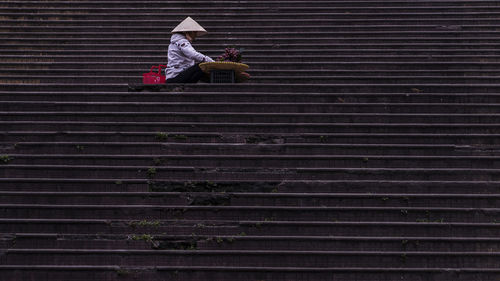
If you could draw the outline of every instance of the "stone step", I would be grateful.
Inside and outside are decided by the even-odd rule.
[[[500,13],[495,8],[489,7],[487,11],[483,11],[475,9],[471,11],[453,11],[447,12],[442,9],[403,12],[390,10],[386,12],[383,9],[378,12],[364,12],[370,8],[363,7],[359,7],[360,10],[352,11],[343,11],[339,8],[324,11],[319,9],[307,12],[295,11],[292,10],[288,11],[269,10],[264,12],[260,11],[254,11],[246,12],[245,7],[238,11],[224,13],[224,20],[239,19],[261,21],[269,24],[266,19],[277,19],[292,20],[290,19],[311,20],[314,18],[325,20],[346,20],[379,19],[404,20],[421,18],[435,21],[435,18],[453,19],[456,24],[458,18],[471,20],[476,19],[496,19]],[[1,17],[6,20],[116,20],[149,20],[156,18],[168,17],[177,19],[177,23],[184,18],[186,14],[181,10],[174,12],[167,10],[150,13],[145,12],[141,13],[135,11],[135,9],[127,9],[122,12],[112,13],[108,13],[107,11],[90,13],[84,11],[71,13],[71,11],[51,12],[11,12],[7,11],[0,13]],[[189,13],[203,24],[216,18],[220,13],[220,9],[216,9],[209,11],[202,11]]]
[[[359,37],[353,36],[352,38],[342,37],[325,37],[314,39],[319,44],[327,45],[338,44],[349,44],[354,45],[378,43],[389,44],[402,44],[414,48],[416,43],[453,44],[455,48],[463,44],[471,44],[474,46],[478,46],[486,44],[496,44],[500,43],[498,36],[490,35],[491,36],[445,37],[440,36],[432,37],[425,37],[407,36],[399,37],[395,36],[389,37],[376,36],[368,37]],[[116,38],[94,38],[78,37],[74,38],[70,37],[46,38],[2,38],[3,44],[5,46],[16,44],[52,44],[56,45],[75,44],[94,44],[98,45],[105,44],[124,44],[132,40],[136,40],[142,44],[157,44],[165,46],[169,45],[170,40],[166,35],[163,39],[146,37]],[[218,44],[220,48],[224,47],[220,41],[224,41],[225,46],[229,45],[242,45],[247,46],[257,45],[260,43],[266,45],[277,44],[285,46],[289,44],[307,44],[311,40],[302,37],[292,38],[283,36],[270,39],[261,38],[257,39],[254,37],[249,36],[247,37],[234,37],[218,38],[208,37],[200,39],[193,46],[207,46]]]
[[[182,102],[193,104],[210,102],[215,103],[251,103],[255,104],[276,103],[341,103],[346,104],[357,103],[359,107],[366,103],[376,105],[382,103],[389,105],[416,103],[425,104],[430,107],[433,102],[445,106],[449,104],[460,104],[464,107],[474,104],[500,104],[500,94],[494,93],[436,93],[418,92],[417,88],[411,93],[320,93],[254,92],[185,92],[181,94],[174,94],[167,92],[142,92],[138,93],[130,92],[81,92],[33,91],[34,92],[19,91],[14,95],[9,91],[0,91],[0,103],[7,104],[15,101],[32,103],[43,102],[46,107],[48,102],[64,102],[68,103],[85,102],[114,102],[118,103],[131,102],[140,102],[149,103],[153,102],[164,103],[174,103],[178,104]]]
[[[255,250],[265,244],[267,250],[307,250],[313,247],[327,251],[397,251],[420,252],[436,251],[449,252],[486,252],[498,248],[499,238],[463,238],[459,237],[453,238],[444,237],[440,238],[418,237],[372,237],[320,236],[248,236],[244,233],[232,236],[189,236],[134,234],[102,235],[70,234],[53,234],[36,233],[32,234],[0,234],[0,242],[10,249],[100,249],[104,250],[121,249],[135,249],[180,250],[184,249],[199,250]]]
[[[396,207],[441,207],[454,208],[458,207],[481,208],[493,208],[497,206],[500,199],[500,194],[394,194],[373,194],[316,193],[259,193],[255,192],[217,193],[147,192],[14,192],[0,191],[0,204],[20,204],[61,205],[65,204],[80,205],[88,205],[92,204],[103,205],[121,204],[126,205],[172,205],[201,206],[205,205],[216,206],[285,206],[308,207],[322,206],[327,207],[349,207],[353,206],[368,207],[381,207],[385,206]],[[432,222],[432,217],[422,218],[422,222]]]
[[[206,37],[198,38],[195,43],[216,40],[246,38],[250,36],[256,37],[264,33],[269,36],[286,39],[302,39],[308,36],[312,36],[317,39],[328,38],[336,38],[343,39],[360,37],[373,38],[381,37],[386,38],[398,37],[411,38],[425,38],[432,39],[438,37],[438,38],[449,39],[477,37],[491,37],[498,36],[500,31],[493,29],[476,30],[470,31],[463,30],[459,27],[455,30],[433,29],[413,31],[402,30],[390,31],[379,30],[361,31],[351,30],[347,31],[321,30],[296,31],[292,32],[284,27],[281,27],[283,31],[271,27],[264,30],[255,31],[241,30],[232,32],[224,31],[210,31],[210,38]],[[8,38],[15,39],[53,39],[80,38],[103,39],[112,36],[120,41],[124,39],[145,38],[156,38],[163,42],[170,39],[166,35],[167,31],[131,31],[127,28],[123,28],[117,31],[110,32],[98,30],[90,32],[85,30],[81,31],[49,31],[33,32],[24,30],[13,33],[10,29],[6,32],[1,32],[2,26],[0,26],[0,38],[4,39]]]
[[[309,1],[278,1],[255,1],[244,3],[237,1],[214,1],[208,5],[205,1],[194,1],[187,3],[180,1],[169,1],[169,4],[176,7],[188,8],[205,7],[218,7],[222,6],[227,8],[236,7],[243,5],[249,5],[253,7],[282,7],[283,4],[287,4],[290,7],[300,6],[315,7],[327,7],[333,5],[337,7],[377,7],[387,5],[387,6],[416,7],[431,7],[435,6],[439,7],[458,6],[472,7],[477,5],[480,6],[498,6],[497,2],[490,0],[450,1],[422,1],[416,2],[396,1],[320,1],[311,2]],[[80,1],[76,2],[72,1],[53,1],[41,4],[33,1],[0,1],[1,7],[30,7],[34,6],[51,7],[92,7],[96,8],[103,7],[134,7],[138,8],[157,7],[165,7],[165,3],[158,1],[150,1],[146,3],[139,1]]]
[[[344,207],[316,207],[264,206],[206,206],[164,205],[82,205],[0,204],[0,217],[12,219],[34,218],[43,219],[89,219],[97,217],[110,220],[134,219],[139,220],[146,218],[153,220],[176,219],[194,220],[198,219],[211,220],[243,220],[282,221],[341,221],[348,222],[352,221],[375,222],[435,222],[439,223],[448,222],[461,222],[496,223],[500,209],[496,208],[462,208],[424,207],[361,207],[354,206]]]
[[[17,278],[32,279],[41,274],[52,280],[62,280],[70,278],[86,279],[111,280],[118,278],[122,280],[162,280],[174,278],[197,281],[206,280],[228,280],[235,279],[245,281],[252,281],[261,278],[268,280],[277,280],[282,277],[289,281],[299,276],[320,280],[331,278],[340,281],[349,281],[355,278],[362,278],[375,281],[401,278],[408,279],[417,277],[428,280],[435,278],[441,279],[446,278],[459,281],[470,280],[477,280],[494,281],[499,271],[494,269],[469,268],[465,269],[439,268],[351,268],[341,268],[281,267],[199,266],[183,266],[153,267],[99,266],[78,266],[34,265],[28,266],[2,265],[0,270],[5,277],[12,279]]]
[[[267,250],[257,251],[246,250],[232,251],[210,250],[164,250],[160,252],[153,250],[77,250],[73,249],[61,250],[49,249],[45,250],[29,249],[7,249],[4,255],[5,265],[35,265],[43,263],[47,265],[75,264],[88,265],[118,264],[124,266],[180,266],[189,262],[191,266],[256,266],[299,267],[304,266],[322,268],[332,264],[342,262],[351,266],[362,267],[375,267],[379,266],[390,267],[406,266],[412,268],[428,267],[433,268],[445,267],[460,268],[495,268],[498,258],[498,253],[480,252],[459,252],[453,253],[431,252],[412,252],[398,251],[394,252],[346,251],[271,251]]]
[[[499,44],[491,42],[487,43],[466,43],[462,42],[450,43],[414,43],[410,44],[396,43],[373,43],[319,43],[315,44],[315,48],[316,52],[321,51],[333,52],[331,51],[350,49],[353,51],[360,51],[368,49],[381,51],[398,49],[401,51],[408,51],[417,49],[421,51],[434,51],[439,48],[442,52],[449,50],[453,51],[458,49],[463,50],[472,50],[476,52],[487,51],[498,48]],[[147,54],[165,52],[168,44],[140,43],[115,43],[110,44],[104,43],[96,44],[82,43],[76,44],[68,41],[64,44],[38,43],[25,44],[27,43],[16,43],[0,44],[0,50],[19,50],[38,51],[42,52],[47,51],[71,50],[72,52],[81,50],[87,52],[97,50],[110,49],[118,51],[135,51],[153,50]],[[269,43],[253,44],[244,42],[245,49],[257,51],[266,51],[272,49],[285,52],[303,50],[308,48],[311,44],[301,43],[291,43],[287,44]],[[234,44],[224,42],[216,44],[197,42],[195,45],[199,51],[214,50],[223,50],[224,48],[234,46]],[[465,70],[471,68],[461,68]],[[305,69],[312,69],[310,67]]]
[[[95,154],[97,155],[43,154],[28,155],[24,154],[9,154],[2,157],[8,157],[8,163],[18,165],[69,165],[84,166],[88,165],[103,166],[121,165],[128,166],[146,166],[150,165],[159,166],[165,165],[187,167],[192,166],[229,168],[238,166],[247,167],[259,167],[282,168],[296,167],[309,168],[337,167],[364,168],[413,168],[417,167],[436,168],[500,168],[500,156],[413,156],[401,155],[397,156],[349,155],[324,155],[320,156],[304,155],[296,155],[292,156],[286,155],[255,155],[251,156],[245,155],[218,156],[208,155],[180,155],[176,154],[170,155],[127,155],[121,154],[109,155]]]
[[[393,3],[382,5],[375,7],[354,5],[350,6],[338,5],[334,3],[312,6],[305,2],[301,5],[285,6],[278,6],[270,7],[270,5],[260,6],[248,3],[225,4],[224,9],[226,15],[240,15],[245,18],[256,13],[274,13],[278,15],[285,15],[290,13],[311,14],[321,14],[330,13],[335,15],[344,13],[354,16],[360,14],[370,13],[374,15],[385,14],[425,14],[439,12],[454,14],[458,14],[463,13],[467,15],[474,13],[487,15],[500,9],[500,5],[484,5],[480,4],[466,5],[440,5],[424,6],[400,5]],[[191,7],[167,5],[156,7],[149,7],[145,5],[141,7],[121,7],[117,6],[111,7],[108,4],[106,8],[100,7],[80,7],[72,5],[50,7],[45,5],[27,5],[11,7],[0,4],[2,12],[10,14],[48,14],[79,15],[83,14],[100,15],[106,13],[106,15],[114,15],[129,14],[132,16],[139,16],[145,14],[170,14],[177,17],[183,10],[187,13],[195,15],[199,17],[204,13],[211,16],[222,8],[216,7],[211,5]]]
[[[433,93],[497,93],[500,89],[500,84],[425,84],[421,83],[411,84],[317,84],[313,85],[309,84],[297,84],[285,85],[274,83],[269,83],[252,84],[248,83],[240,84],[209,84],[200,83],[191,85],[185,84],[146,85],[138,84],[128,86],[128,92],[191,92],[213,92],[215,91],[226,92],[300,92],[309,91],[315,93],[351,93],[360,92],[365,93],[371,90],[374,93],[414,93],[415,91]],[[101,84],[81,84],[45,83],[33,82],[21,84],[17,81],[7,81],[1,84],[4,91],[30,91],[39,90],[43,92],[50,91],[59,92],[61,91],[116,92],[120,91],[127,92],[127,84],[116,84],[111,83]]]
[[[336,180],[308,181],[280,180],[273,182],[234,180],[236,181],[226,181],[216,180],[211,182],[203,180],[198,182],[184,179],[176,181],[155,180],[154,182],[148,182],[143,179],[121,179],[57,178],[48,178],[0,178],[2,185],[2,191],[71,192],[146,192],[150,191],[155,192],[265,192],[269,193],[276,190],[282,193],[292,192],[299,193],[393,193],[435,193],[458,194],[466,193],[477,194],[498,194],[499,182],[489,181],[436,181],[424,180],[416,181],[400,180]]]
[[[417,236],[442,238],[446,237],[497,238],[499,233],[498,225],[494,223],[466,223],[434,222],[338,222],[262,221],[242,221],[176,220],[150,220],[150,218],[143,218],[139,220],[67,219],[0,219],[0,225],[5,233],[49,233],[82,234],[133,234],[142,235],[146,233],[152,235],[162,235],[166,233],[189,236],[193,234],[197,236],[205,235],[218,236],[230,235],[237,236],[243,232],[249,236],[260,235],[285,236],[291,233],[297,236],[340,236],[359,237],[368,231],[378,236],[391,237],[406,237]],[[148,222],[155,222],[159,221],[159,226],[147,226]],[[145,223],[139,224],[145,220]]]
[[[408,56],[412,55],[426,57],[426,59],[435,56],[461,56],[465,57],[484,56],[498,56],[500,53],[499,49],[478,49],[466,48],[444,49],[417,48],[413,49],[397,48],[368,48],[361,49],[340,48],[336,49],[296,49],[288,48],[284,49],[278,48],[264,50],[271,56],[275,56],[279,55],[286,56],[298,56],[306,54],[311,55],[325,55],[338,56],[342,55],[357,56],[363,55],[380,56],[388,55],[399,56]],[[75,56],[88,57],[93,55],[98,56],[118,56],[131,57],[131,55],[154,57],[155,55],[160,56],[165,53],[165,46],[149,45],[143,49],[131,49],[127,50],[123,49],[113,50],[108,49],[82,50],[61,49],[56,46],[47,47],[47,49],[38,49],[34,48],[29,50],[16,49],[16,45],[11,49],[3,49],[1,57],[32,57]],[[205,54],[216,57],[222,53],[223,48],[217,46],[200,49]],[[260,54],[264,51],[256,46],[251,49],[243,49],[245,61],[248,56],[256,56]],[[462,69],[462,72],[471,71],[471,69]],[[493,68],[489,71],[499,71]],[[315,69],[309,69],[303,71],[310,71]],[[72,69],[76,71],[81,69]],[[262,71],[268,69],[260,69]],[[256,69],[252,68],[253,72]]]
[[[186,84],[140,85],[131,84],[128,88],[128,92],[154,92],[158,91],[185,92],[193,91],[208,92],[216,91],[225,92],[232,92],[245,91],[251,87],[254,92],[265,90],[270,91],[276,90],[276,92],[292,92],[303,91],[322,93],[326,92],[331,93],[359,92],[386,93],[396,91],[400,93],[431,92],[452,93],[498,93],[500,84],[440,84],[424,83],[423,82],[412,84],[362,84],[358,83],[348,84],[294,84],[288,85],[284,84],[272,83],[250,84],[252,83],[234,84],[206,84],[202,83],[194,84]],[[80,88],[81,86],[77,84],[68,85],[56,84],[52,84],[51,90],[56,91],[60,87],[67,91],[73,87]],[[28,92],[30,85],[24,85],[20,86],[3,84],[4,88],[7,90],[21,89]],[[88,88],[99,87],[97,83],[96,85],[88,85]],[[39,89],[43,89],[44,84],[38,84]]]
[[[369,144],[361,143],[357,144],[351,143],[338,144],[318,143],[291,143],[281,144],[267,143],[263,144],[253,143],[172,143],[150,142],[141,143],[135,142],[131,143],[119,142],[81,142],[31,142],[1,143],[2,152],[7,155],[18,154],[68,154],[91,155],[149,155],[153,157],[164,155],[177,155],[181,156],[192,155],[212,155],[227,156],[256,155],[278,156],[309,155],[314,156],[339,155],[363,155],[364,157],[389,155],[400,156],[435,156],[439,155],[444,157],[453,156],[492,156],[498,154],[498,146],[440,144],[442,145],[406,144]],[[174,136],[174,138],[185,139],[187,136]]]
[[[438,54],[410,55],[380,54],[369,55],[365,54],[355,55],[349,55],[335,54],[329,55],[304,53],[306,54],[294,54],[268,55],[264,57],[258,55],[244,54],[244,62],[252,66],[264,62],[276,62],[285,61],[291,63],[313,62],[320,63],[327,61],[331,63],[336,62],[356,62],[360,63],[367,62],[373,63],[380,62],[443,62],[500,62],[500,56],[496,55],[442,55]],[[91,54],[87,55],[2,55],[3,62],[71,62],[75,65],[81,65],[85,63],[105,62],[110,63],[118,62],[125,63],[137,63],[166,61],[165,54],[151,55],[110,55]],[[224,52],[222,48],[218,51],[203,53],[215,59]]]
[[[376,62],[365,61],[343,62],[301,62],[303,63],[276,61],[272,62],[268,61],[256,62],[247,61],[250,67],[249,73],[253,68],[257,69],[278,70],[284,70],[284,72],[318,69],[352,71],[357,70],[364,72],[371,70],[376,73],[379,71],[384,72],[397,70],[413,72],[421,72],[425,70],[434,71],[438,70],[445,71],[459,71],[463,72],[466,68],[470,71],[476,71],[489,70],[498,66],[500,63],[496,62],[482,62],[478,61],[470,62],[448,62],[430,61],[427,60],[423,61],[400,61]],[[149,61],[135,62],[127,62],[119,61],[111,63],[109,62],[91,62],[83,63],[75,61],[73,62],[57,62],[53,60],[42,62],[33,62],[20,59],[15,62],[1,62],[1,66],[7,68],[44,70],[46,67],[61,69],[74,69],[77,64],[83,69],[115,70],[115,77],[120,75],[119,69],[125,69],[126,71],[137,70],[136,76],[150,71],[151,66],[165,63],[166,59]],[[433,84],[425,81],[420,81],[416,84]],[[463,79],[469,78],[467,77],[460,77]],[[476,86],[483,86],[480,83]],[[467,87],[465,82],[463,87]],[[424,74],[423,77],[429,76]],[[317,83],[320,85],[325,83]],[[52,85],[57,87],[57,84]],[[433,90],[437,92],[440,90]],[[2,83],[7,84],[7,82]]]
[[[405,134],[398,133],[392,134],[350,133],[316,133],[278,134],[268,133],[256,134],[248,132],[234,133],[224,133],[208,132],[204,133],[171,131],[167,133],[161,132],[127,132],[111,131],[103,132],[67,131],[63,132],[53,131],[9,131],[0,134],[0,141],[12,143],[23,142],[79,142],[83,139],[88,142],[118,142],[131,143],[135,142],[144,143],[152,141],[174,143],[242,143],[264,144],[297,143],[310,143],[315,144],[320,143],[343,144],[347,143],[384,144],[437,144],[460,145],[473,145],[477,144],[488,145],[500,145],[500,135],[496,134]]]
[[[322,101],[314,102],[298,101],[274,102],[256,101],[252,102],[246,101],[231,102],[193,101],[155,101],[151,102],[137,101],[113,101],[109,102],[91,101],[17,101],[0,101],[0,109],[5,112],[58,112],[62,113],[83,112],[139,112],[143,114],[151,112],[175,112],[213,114],[222,114],[226,112],[234,112],[236,107],[239,112],[261,114],[281,113],[296,114],[304,113],[315,114],[351,114],[355,113],[364,114],[456,114],[498,114],[500,103],[490,103],[482,101],[478,103],[460,103],[460,101],[448,103],[436,101],[430,102],[410,102],[406,101],[398,102],[383,101],[379,102],[350,102],[341,92],[335,97],[326,102]],[[171,95],[182,95],[183,89],[178,87],[177,92],[172,92]]]
[[[377,24],[335,24],[301,25],[297,22],[292,25],[261,25],[250,26],[238,25],[228,25],[206,22],[209,24],[204,24],[211,34],[225,34],[237,32],[242,33],[242,27],[245,26],[245,32],[344,32],[348,31],[357,32],[365,32],[369,31],[380,32],[390,31],[407,32],[414,32],[418,31],[433,32],[444,31],[455,32],[469,32],[473,31],[482,32],[493,32],[499,28],[499,25],[491,24],[468,24],[454,25],[424,24]],[[86,25],[82,22],[79,24],[73,24],[69,23],[63,26],[58,26],[56,22],[51,21],[50,32],[92,32],[96,33],[109,32],[145,32],[145,26],[148,32],[158,32],[169,33],[172,29],[170,25],[174,26],[175,23],[154,26],[145,22],[137,22],[137,26],[107,25]],[[24,25],[8,24],[6,22],[0,24],[0,32],[48,32],[47,27],[38,25],[31,21],[24,21]]]
[[[500,75],[500,71],[489,70],[479,71],[469,71],[465,72],[460,70],[448,71],[431,70],[427,71],[423,70],[411,70],[399,71],[379,69],[375,71],[358,70],[272,70],[253,69],[247,73],[251,73],[251,83],[270,81],[297,83],[296,81],[302,81],[302,83],[308,83],[309,79],[314,80],[322,79],[322,82],[339,80],[337,79],[352,80],[359,79],[363,80],[370,79],[373,81],[383,81],[393,76],[394,80],[407,79],[420,82],[430,82],[436,80],[446,82],[487,81],[493,79]],[[80,77],[81,81],[88,80],[107,82],[111,81],[115,82],[120,81],[124,83],[133,81],[140,82],[142,78],[142,73],[148,72],[148,69],[139,70],[137,69],[122,69],[118,72],[110,69],[99,70],[85,69],[54,69],[50,70],[30,69],[19,69],[9,68],[0,70],[0,77],[3,79],[22,80],[33,79],[42,79],[54,82],[56,81],[65,82],[70,80],[76,82],[80,82],[75,78]],[[45,75],[38,75],[42,70]],[[306,96],[313,93],[302,93]],[[11,96],[12,99],[17,96]],[[349,77],[357,77],[352,79]]]
[[[374,18],[369,16],[364,16],[361,18],[350,17],[350,14],[342,14],[346,17],[333,18],[331,17],[313,17],[316,15],[309,15],[298,23],[295,19],[288,17],[279,17],[275,14],[269,14],[274,16],[265,20],[248,19],[243,17],[223,18],[214,18],[214,17],[202,19],[197,14],[195,19],[208,28],[215,27],[224,27],[230,25],[237,27],[245,27],[251,24],[253,27],[266,26],[299,26],[352,25],[383,25],[387,26],[402,25],[428,25],[443,26],[448,29],[455,30],[457,26],[468,25],[496,25],[500,24],[500,20],[495,17],[478,17],[477,15],[466,17],[464,14],[458,13],[450,17],[422,17],[422,15],[406,15],[399,17]],[[171,17],[172,19],[165,18],[151,19],[151,17],[140,19],[135,18],[121,19],[111,19],[101,15],[98,19],[84,18],[74,18],[70,19],[57,16],[49,16],[44,18],[36,17],[36,13],[31,17],[17,17],[11,13],[10,16],[5,16],[1,23],[6,25],[13,24],[17,24],[25,26],[38,25],[42,22],[48,26],[52,27],[73,25],[86,26],[131,26],[135,27],[142,26],[152,27],[165,26],[171,28],[175,27],[183,18],[182,16]]]
[[[206,112],[132,112],[123,111],[117,112],[87,111],[83,112],[79,111],[70,112],[50,111],[35,112],[15,111],[10,111],[6,112],[0,112],[0,117],[5,121],[72,121],[119,122],[172,122],[231,123],[331,123],[335,122],[342,123],[383,123],[390,124],[397,120],[398,123],[426,123],[433,124],[437,123],[464,124],[487,124],[491,123],[496,124],[500,123],[500,114],[419,114],[355,113],[256,113],[222,112],[218,113]]]
[[[313,84],[318,83],[339,83],[344,84],[367,83],[379,84],[398,83],[443,83],[452,85],[457,84],[470,83],[468,84],[480,83],[484,84],[497,82],[500,76],[440,76],[442,77],[428,76],[421,77],[415,76],[370,76],[366,77],[354,76],[333,76],[322,74],[315,76],[297,76],[291,77],[280,72],[281,76],[267,75],[255,75],[250,71],[252,83],[277,83],[298,84],[309,83]],[[143,80],[141,75],[138,70],[135,75],[129,75],[127,76],[118,74],[98,75],[34,75],[30,76],[22,75],[0,75],[0,81],[8,81],[13,83],[34,82],[67,83],[65,84],[78,83],[105,83],[109,82],[118,83],[139,83]]]
[[[149,166],[97,166],[83,165],[79,166],[73,165],[4,165],[0,173],[4,178],[39,178],[43,177],[54,178],[65,178],[69,177],[76,178],[105,179],[113,178],[117,180],[130,179],[142,179],[146,181],[154,179],[161,180],[182,180],[188,178],[194,181],[243,180],[251,181],[310,180],[376,180],[383,181],[388,179],[395,180],[438,181],[451,181],[455,180],[468,181],[498,181],[500,177],[500,170],[496,169],[446,168],[298,168],[238,167],[220,168],[196,166],[190,166],[186,167],[170,166],[155,167]]]
[[[0,121],[0,130],[5,131],[9,130],[13,125],[18,130],[26,131],[35,128],[42,131],[53,131],[57,130],[70,131],[109,131],[132,132],[141,132],[145,130],[159,132],[183,131],[200,132],[209,132],[230,133],[234,134],[243,133],[250,133],[257,134],[273,132],[274,134],[309,133],[321,134],[325,132],[350,133],[360,133],[421,134],[433,134],[437,133],[446,134],[463,134],[467,133],[476,134],[496,134],[500,133],[500,129],[499,125],[495,123],[485,124],[469,123],[465,124],[449,124],[443,123],[437,124],[415,123],[395,123],[391,124],[381,123],[302,123],[298,124],[294,123],[210,123],[194,122],[190,123],[174,122],[91,122],[69,121]],[[185,136],[176,136],[180,139],[185,139]]]

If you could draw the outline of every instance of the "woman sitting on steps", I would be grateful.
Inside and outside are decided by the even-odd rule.
[[[171,31],[173,32],[168,50],[168,62],[166,70],[166,83],[195,83],[205,76],[204,72],[200,69],[199,64],[203,62],[213,62],[213,59],[198,52],[192,47],[191,43],[199,36],[205,35],[207,32],[204,28],[191,18],[189,16],[176,27]]]

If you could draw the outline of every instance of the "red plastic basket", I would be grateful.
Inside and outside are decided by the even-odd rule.
[[[162,68],[166,68],[166,65],[156,65],[151,67],[151,69],[149,73],[144,73],[143,76],[143,84],[161,84],[165,83],[166,79],[166,77],[163,73],[163,72]],[[152,72],[155,70],[153,69],[158,69],[157,72]]]

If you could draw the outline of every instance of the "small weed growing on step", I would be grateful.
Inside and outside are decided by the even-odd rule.
[[[404,263],[406,263],[407,259],[407,255],[405,254],[401,254],[400,258],[401,256],[401,261]]]
[[[124,269],[117,269],[116,272],[118,276],[122,277],[126,276],[130,274],[130,272]]]
[[[131,236],[131,239],[137,241],[142,240],[148,242],[152,242],[153,240],[153,236],[149,234],[137,235],[136,236],[135,234]]]
[[[117,181],[115,181],[116,186],[117,185],[121,185],[123,182],[119,180]]]
[[[165,162],[164,159],[158,158],[154,158],[153,161],[154,165],[161,165]]]
[[[326,142],[327,138],[326,136],[321,135],[319,138],[321,143],[322,143]]]
[[[217,187],[217,183],[209,181],[206,181],[206,186],[209,188],[213,188]]]
[[[149,178],[153,178],[156,174],[157,172],[156,168],[150,168],[147,170],[147,174]]]
[[[161,224],[161,222],[157,220],[150,221],[146,220],[141,220],[143,221],[134,221],[129,223],[130,226],[134,228],[137,227],[159,227]]]
[[[226,242],[233,243],[235,239],[233,238],[235,237],[230,237],[226,239],[228,241]]]
[[[216,242],[219,244],[223,243],[224,239],[223,241],[223,238],[219,237],[216,237]]]
[[[76,148],[79,152],[80,150],[80,152],[84,150],[85,147],[80,145],[76,145],[75,149]]]
[[[161,141],[167,141],[169,136],[167,133],[159,132],[155,135],[156,140]]]
[[[410,242],[407,240],[402,240],[401,243],[404,247],[405,246]]]
[[[188,138],[187,136],[183,135],[174,135],[174,137],[173,135],[174,139],[179,140],[187,140]]]
[[[279,189],[275,188],[271,190],[272,193],[276,193],[279,191],[277,190]]]
[[[369,159],[370,158],[365,157],[365,159],[364,157],[362,161],[365,163],[368,163]]]
[[[386,201],[390,199],[388,197],[384,197],[380,199],[383,201]]]
[[[187,250],[197,250],[197,246],[196,242],[192,242],[186,249]]]
[[[12,162],[12,158],[7,155],[1,155],[0,158],[0,163],[6,164],[10,162],[11,160]]]
[[[248,235],[244,232],[240,232],[242,233],[239,233],[236,235],[240,236],[244,236]]]

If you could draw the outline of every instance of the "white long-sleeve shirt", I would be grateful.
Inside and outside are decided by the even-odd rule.
[[[209,57],[202,54],[198,52],[193,48],[191,44],[183,34],[176,33],[172,35],[170,43],[168,50],[168,61],[166,71],[165,69],[167,79],[176,77],[179,73],[188,68],[198,63],[203,62],[213,62],[214,60]]]

